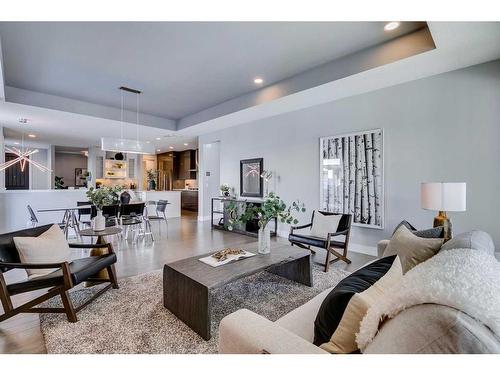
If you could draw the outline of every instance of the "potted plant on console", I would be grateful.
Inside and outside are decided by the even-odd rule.
[[[296,200],[289,206],[274,193],[270,192],[266,197],[264,201],[259,205],[252,203],[248,203],[240,215],[236,202],[231,202],[228,208],[230,211],[230,217],[228,229],[232,230],[235,224],[241,223],[245,224],[250,221],[257,219],[259,228],[258,233],[258,250],[260,254],[266,254],[270,253],[270,233],[269,222],[276,218],[282,223],[291,224],[297,224],[298,220],[293,217],[293,212],[306,212],[305,205]]]
[[[148,169],[150,170],[147,170],[147,186],[148,190],[154,190],[156,189],[156,185],[157,171],[152,169]]]
[[[96,217],[92,219],[92,229],[95,231],[101,231],[105,229],[106,220],[102,213],[103,206],[117,204],[119,200],[119,193],[124,189],[120,186],[116,186],[112,187],[104,187],[97,189],[90,187],[86,194],[89,200],[96,208],[97,212]]]

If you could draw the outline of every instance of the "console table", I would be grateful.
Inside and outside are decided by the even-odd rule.
[[[211,199],[211,223],[212,229],[223,230],[229,231],[227,228],[227,220],[229,220],[230,213],[229,211],[224,203],[235,202],[240,205],[242,211],[247,204],[259,205],[263,204],[263,200],[251,200],[231,198],[221,197],[217,197]],[[258,220],[257,218],[243,225],[236,225],[231,232],[242,234],[254,237],[258,237]],[[271,236],[277,236],[278,221],[277,218],[274,218],[274,228],[271,229]],[[224,216],[218,219],[214,224],[214,216],[218,214]]]

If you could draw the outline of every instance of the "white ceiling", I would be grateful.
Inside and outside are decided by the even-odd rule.
[[[425,26],[423,22],[406,22],[399,28],[390,32],[383,31],[384,22],[1,22],[0,27],[5,73],[5,85],[14,87],[119,108],[121,97],[117,88],[123,85],[142,90],[140,106],[143,113],[165,118],[178,119],[257,89],[253,78],[260,75],[265,81],[264,86],[280,81],[330,61],[384,42]],[[135,97],[125,97],[127,108],[135,110]]]
[[[152,141],[163,152],[169,150],[167,146],[173,146],[175,150],[192,147],[197,141],[197,136],[212,131],[251,122],[263,118],[276,115],[383,88],[500,58],[500,23],[490,22],[429,22],[429,28],[436,46],[433,50],[387,64],[307,89],[265,101],[242,110],[237,110],[177,131],[145,126],[140,127],[140,139]],[[7,138],[18,138],[20,134],[18,119],[22,117],[29,119],[28,129],[38,135],[37,141],[64,146],[85,147],[89,145],[98,145],[101,136],[118,136],[121,122],[107,119],[36,106],[0,101],[0,125],[5,127],[4,131]],[[124,123],[124,136],[134,138],[136,129],[134,124]],[[164,137],[173,134],[183,137]],[[274,89],[272,85],[261,91]],[[287,79],[279,83],[286,86]]]
[[[120,137],[121,131],[121,122],[111,120],[37,107],[5,102],[0,102],[0,125],[4,126],[4,136],[10,142],[21,139],[22,129],[37,136],[34,140],[38,145],[52,145],[78,147],[99,146],[101,137]],[[181,136],[175,132],[169,132],[156,127],[139,126],[139,139],[145,141],[149,141],[154,144],[158,153],[172,150],[177,151],[198,148],[197,136]],[[129,123],[123,123],[123,138],[136,139],[136,125]],[[18,122],[20,117],[28,119],[28,124],[22,124]]]

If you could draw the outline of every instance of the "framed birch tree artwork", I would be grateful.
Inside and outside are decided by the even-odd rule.
[[[353,225],[371,228],[384,229],[383,137],[382,128],[354,133],[320,138],[320,210],[332,212],[353,214]]]

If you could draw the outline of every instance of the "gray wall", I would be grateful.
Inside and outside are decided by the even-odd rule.
[[[87,168],[87,157],[82,155],[62,153],[56,152],[55,157],[55,176],[63,177],[63,180],[66,186],[75,186],[75,168]]]
[[[263,156],[265,169],[275,170],[279,177],[274,183],[278,194],[288,203],[297,198],[306,203],[308,213],[300,217],[302,222],[307,221],[311,211],[319,206],[319,137],[375,128],[383,128],[385,155],[385,216],[386,226],[384,230],[354,228],[352,240],[357,245],[374,246],[378,240],[389,237],[395,225],[402,219],[407,219],[418,227],[430,227],[435,213],[420,209],[419,184],[425,181],[467,181],[467,212],[450,214],[456,233],[475,228],[483,229],[493,236],[496,246],[500,249],[500,227],[498,223],[500,200],[496,196],[500,191],[500,60],[468,68],[289,113],[201,136],[200,144],[221,140],[221,182],[228,183],[239,190],[239,160]],[[202,212],[205,217],[210,213]]]

